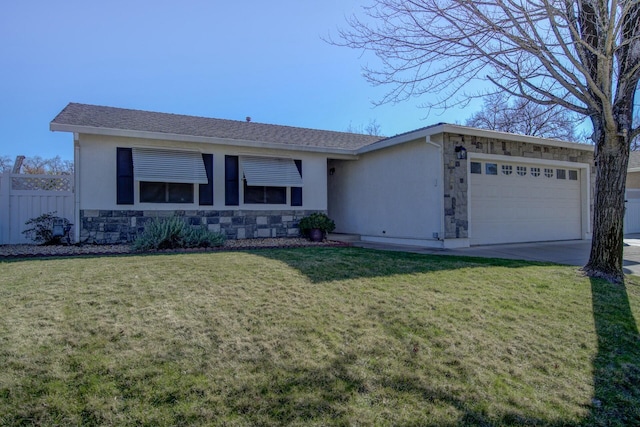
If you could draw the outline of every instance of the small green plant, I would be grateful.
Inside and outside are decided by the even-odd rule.
[[[24,224],[31,227],[21,232],[36,243],[44,245],[58,245],[62,244],[62,239],[65,238],[71,224],[66,218],[56,216],[57,211],[52,211],[30,219]],[[59,233],[54,233],[54,225],[61,228]]]
[[[227,238],[221,233],[212,232],[203,227],[193,227],[187,224],[182,218],[175,217],[161,219],[155,218],[146,225],[144,231],[136,239],[132,245],[132,249],[136,251],[188,248],[209,247],[214,247],[221,246]]]
[[[185,229],[184,240],[184,246],[190,248],[195,248],[218,247],[223,245],[226,239],[225,235],[221,233],[212,232],[203,227],[188,227]]]
[[[302,236],[309,237],[311,229],[318,229],[322,231],[323,235],[327,233],[332,232],[335,228],[335,222],[331,219],[324,213],[317,212],[305,217],[300,220],[299,225],[299,229]]]

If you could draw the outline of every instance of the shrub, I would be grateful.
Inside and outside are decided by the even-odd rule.
[[[212,232],[203,227],[188,227],[185,229],[184,240],[185,247],[193,248],[198,247],[206,248],[207,247],[215,247],[222,246],[226,239],[224,235],[225,234]]]
[[[300,233],[304,236],[308,237],[310,230],[315,229],[319,229],[325,234],[331,232],[335,229],[335,222],[331,219],[324,213],[314,213],[305,217],[300,220],[299,225]]]
[[[136,251],[155,250],[187,248],[210,247],[214,247],[221,246],[226,239],[223,234],[212,232],[203,227],[193,227],[187,224],[182,218],[176,217],[169,217],[171,218],[154,219],[148,223],[143,231],[132,244],[132,249]]]
[[[56,211],[45,213],[37,217],[29,219],[24,224],[31,227],[21,232],[26,236],[30,238],[36,243],[44,245],[58,245],[62,244],[62,238],[68,238],[67,234],[71,223],[65,218],[56,216]],[[62,225],[65,235],[60,235],[54,236],[53,231],[53,227],[55,223],[59,223]]]

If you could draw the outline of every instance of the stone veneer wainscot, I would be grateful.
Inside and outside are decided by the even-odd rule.
[[[211,231],[224,233],[230,239],[289,237],[295,237],[299,235],[298,222],[304,217],[317,211],[296,210],[268,211],[256,211],[234,210],[230,211],[188,210],[150,211],[134,210],[80,210],[80,242],[103,244],[131,243],[144,229],[144,224],[154,218],[178,216],[183,218],[190,224],[194,226],[205,226]]]

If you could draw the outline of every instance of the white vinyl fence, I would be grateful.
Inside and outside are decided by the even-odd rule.
[[[56,216],[63,217],[74,223],[74,175],[45,175],[13,174],[9,172],[0,173],[0,244],[34,243],[21,232],[29,227],[25,226],[25,222],[42,214],[56,211]]]
[[[624,222],[624,234],[636,233],[640,233],[640,189],[628,189],[626,193],[626,208]]]

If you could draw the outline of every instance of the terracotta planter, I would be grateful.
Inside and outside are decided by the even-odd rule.
[[[309,239],[314,242],[320,242],[324,239],[324,234],[322,230],[316,228],[309,230]]]

